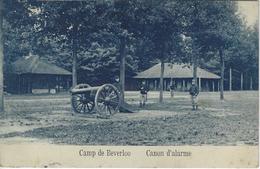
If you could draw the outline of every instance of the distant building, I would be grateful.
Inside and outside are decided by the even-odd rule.
[[[185,64],[175,64],[165,63],[164,77],[163,84],[163,88],[164,90],[168,90],[172,80],[174,81],[176,86],[176,90],[181,91],[188,91],[191,85],[191,82],[193,77],[193,73],[192,66]],[[154,66],[144,71],[139,73],[130,80],[130,85],[128,85],[128,89],[133,90],[137,87],[136,83],[137,84],[144,80],[145,80],[151,90],[159,90],[160,75],[161,69],[161,64],[159,63]],[[197,80],[199,88],[202,91],[217,91],[219,90],[219,86],[220,76],[198,67],[197,70]],[[135,85],[133,84],[135,81]]]
[[[6,76],[5,81],[6,91],[10,93],[22,94],[27,93],[54,93],[70,89],[72,78],[72,73],[62,68],[48,62],[42,59],[36,55],[31,55],[19,59],[11,65],[11,71]]]

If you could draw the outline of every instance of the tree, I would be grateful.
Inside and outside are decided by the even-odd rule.
[[[41,18],[39,22],[42,28],[42,33],[47,33],[49,37],[55,37],[58,39],[58,43],[66,43],[72,52],[71,53],[72,57],[72,61],[73,87],[77,84],[78,54],[83,47],[87,47],[89,45],[87,40],[89,35],[93,32],[97,31],[98,25],[99,24],[97,16],[97,12],[99,12],[97,8],[97,2],[93,0],[89,1],[57,2],[47,2],[41,6],[39,17]]]
[[[182,6],[181,4],[182,17],[180,22],[182,27],[183,27],[182,33],[184,36],[184,41],[186,41],[186,44],[188,48],[188,52],[190,56],[193,69],[193,79],[196,85],[197,83],[197,69],[199,62],[199,61],[202,57],[203,50],[203,46],[202,42],[203,34],[206,30],[205,23],[204,23],[206,19],[205,10],[208,6],[208,3],[203,1],[199,1],[195,0],[196,1],[186,1]]]
[[[241,27],[241,22],[240,18],[236,15],[237,9],[237,3],[232,1],[215,1],[217,2],[212,2],[212,6],[208,6],[208,18],[210,18],[207,23],[207,26],[209,30],[205,35],[205,41],[203,42],[207,43],[210,48],[215,51],[218,52],[219,59],[221,64],[220,70],[221,74],[220,87],[220,99],[223,100],[224,98],[224,80],[225,60],[226,56],[225,51],[231,47],[236,40],[237,36],[237,33],[240,31]]]
[[[207,55],[208,52],[214,52],[218,54],[221,65],[220,68],[221,75],[220,88],[220,99],[223,100],[224,98],[223,90],[224,80],[224,74],[225,64],[224,66],[226,56],[225,51],[231,47],[236,38],[236,33],[240,30],[241,26],[241,22],[239,18],[236,14],[237,10],[236,2],[228,1],[185,1],[182,9],[184,14],[184,20],[183,24],[184,28],[184,34],[191,38],[192,40],[193,47],[192,47],[194,71],[194,79],[196,79],[196,70],[198,59],[203,59],[206,57],[211,57],[215,55]]]
[[[120,86],[122,93],[122,101],[124,101],[125,84],[125,80],[126,64],[127,66],[126,59],[128,53],[129,53],[128,49],[130,45],[130,43],[133,38],[133,32],[135,32],[134,23],[134,12],[136,5],[134,0],[120,1],[122,0],[114,0],[109,2],[112,4],[107,9],[106,21],[104,22],[107,24],[107,28],[110,33],[114,35],[115,39],[117,39],[118,45],[119,56],[120,64]]]
[[[170,60],[174,60],[173,57],[177,56],[175,50],[178,43],[179,32],[179,28],[176,23],[178,14],[176,9],[178,8],[177,3],[178,2],[165,0],[156,1],[145,1],[144,6],[145,15],[143,17],[143,23],[146,27],[145,31],[145,35],[149,40],[149,41],[153,43],[151,51],[152,51],[154,59],[159,59],[161,64],[160,81],[160,86],[159,103],[163,102],[163,84],[164,68],[165,62]]]
[[[241,25],[243,26],[240,32],[238,32],[236,37],[237,39],[233,46],[229,48],[226,52],[228,57],[227,64],[228,67],[231,67],[236,70],[239,70],[240,73],[246,75],[243,77],[247,80],[244,81],[249,83],[244,84],[248,86],[248,89],[253,89],[253,81],[258,82],[258,29],[256,24],[254,27],[247,27],[246,24]]]
[[[4,36],[4,56],[5,54],[4,61],[4,78],[8,79],[11,68],[11,64],[19,58],[29,54],[29,53],[38,54],[42,57],[52,54],[52,48],[47,40],[45,35],[40,33],[41,28],[42,29],[39,25],[39,20],[38,13],[40,4],[35,2],[19,1],[5,1],[4,16],[3,28],[5,33]]]
[[[3,112],[4,110],[4,87],[3,70],[4,54],[4,53],[3,49],[4,51],[3,45],[4,47],[3,36],[3,4],[4,6],[3,0],[0,0],[0,112]]]
[[[247,65],[248,63],[249,69],[248,67],[248,72],[249,72],[251,76],[250,79],[250,90],[254,89],[258,89],[258,84],[259,78],[258,80],[259,74],[259,38],[259,34],[258,29],[259,31],[258,23],[256,23],[249,31],[249,37],[248,35],[249,44],[251,44],[249,49],[251,49],[251,55],[249,55]],[[255,85],[252,83],[255,82]]]

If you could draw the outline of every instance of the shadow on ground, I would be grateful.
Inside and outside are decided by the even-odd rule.
[[[200,107],[199,111],[191,111],[190,102],[188,98],[182,97],[172,99],[167,97],[163,104],[156,103],[156,98],[151,98],[145,108],[136,113],[119,113],[109,119],[100,119],[79,114],[75,114],[63,107],[69,107],[69,100],[62,98],[59,100],[30,100],[25,103],[28,105],[22,105],[27,109],[30,104],[32,107],[41,105],[40,110],[36,109],[26,110],[19,108],[20,111],[15,111],[10,106],[10,112],[5,115],[1,115],[0,133],[0,137],[2,141],[12,138],[34,138],[39,141],[44,140],[50,143],[57,144],[90,145],[206,145],[237,145],[241,144],[258,145],[258,95],[254,93],[234,93],[226,96],[226,101],[219,101],[218,97],[214,96],[209,97],[203,94],[200,99]],[[131,98],[132,105],[138,106],[138,98]],[[15,105],[19,107],[22,103],[15,100],[8,105]],[[64,108],[60,110],[52,108],[58,105]]]

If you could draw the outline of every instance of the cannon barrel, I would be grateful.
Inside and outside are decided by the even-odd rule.
[[[78,94],[90,91],[96,91],[102,86],[95,86],[95,87],[81,88],[74,88],[70,90],[72,91],[69,91],[73,94]]]

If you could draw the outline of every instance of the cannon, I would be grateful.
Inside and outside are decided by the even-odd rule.
[[[98,113],[101,117],[108,117],[118,112],[119,110],[121,100],[120,97],[120,93],[118,90],[114,85],[110,84],[105,84],[101,86],[97,86],[93,87],[87,84],[80,84],[71,89],[71,102],[73,110],[77,113],[89,114],[94,112]]]

